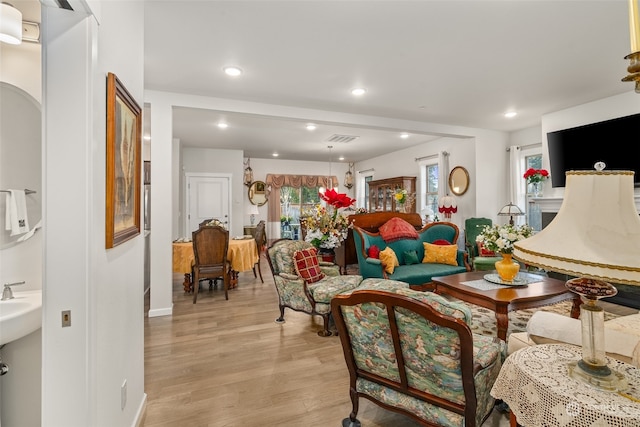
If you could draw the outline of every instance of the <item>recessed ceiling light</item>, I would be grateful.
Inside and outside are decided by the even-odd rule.
[[[339,159],[341,161],[345,160],[344,159],[344,156],[340,156]]]
[[[405,139],[409,138],[409,134],[407,133],[403,133],[399,136],[403,139]]]
[[[366,89],[362,88],[355,88],[351,90],[352,95],[359,96],[363,95],[366,93]]]
[[[310,123],[306,125],[306,129],[310,131],[312,131],[316,129],[316,125],[311,123]]]
[[[216,125],[221,129],[226,129],[228,126],[228,124],[223,122],[221,122]]]
[[[275,152],[271,155],[274,157],[278,157],[280,155],[276,152]]]
[[[241,69],[238,67],[232,66],[228,66],[223,69],[225,73],[226,74],[230,76],[240,76],[242,73],[242,69]]]
[[[516,116],[517,114],[517,112],[513,111],[509,111],[504,114],[504,117],[508,118],[512,118]]]

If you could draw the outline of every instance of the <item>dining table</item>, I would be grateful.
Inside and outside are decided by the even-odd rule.
[[[237,285],[239,272],[251,271],[260,258],[254,237],[245,237],[230,238],[228,247],[227,258],[230,264],[230,288],[235,288]],[[193,292],[193,287],[191,272],[191,267],[194,260],[193,243],[190,241],[175,241],[173,244],[173,272],[184,274],[183,288],[186,293]]]

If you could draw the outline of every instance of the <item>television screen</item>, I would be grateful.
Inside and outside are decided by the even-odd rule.
[[[634,179],[634,187],[640,187],[640,114],[636,114],[619,118],[572,128],[547,133],[551,179],[553,187],[564,187],[566,178],[565,172],[571,170],[594,170],[594,164],[599,161],[605,162],[606,166],[605,170],[631,170],[635,172]]]

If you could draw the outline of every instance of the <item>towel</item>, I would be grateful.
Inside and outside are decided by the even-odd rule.
[[[26,199],[24,190],[17,190],[9,189],[6,198],[6,206],[5,229],[11,231],[10,235],[13,236],[25,233],[29,231],[29,227],[27,215]]]
[[[37,222],[37,223],[30,231],[24,234],[17,239],[18,242],[22,242],[29,239],[30,238],[34,235],[36,231],[42,227],[42,222],[41,220]]]

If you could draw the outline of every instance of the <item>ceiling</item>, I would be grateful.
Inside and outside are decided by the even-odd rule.
[[[145,89],[149,89],[334,112],[506,131],[513,131],[540,124],[541,115],[633,90],[633,83],[622,82],[628,63],[624,58],[630,51],[627,1],[621,0],[589,1],[427,1],[275,1],[145,0]],[[251,158],[270,158],[275,150],[285,159],[302,160],[327,159],[327,145],[333,145],[334,160],[342,154],[347,162],[363,160],[433,139],[433,135],[412,133],[405,141],[398,137],[402,129],[347,127],[321,121],[312,133],[305,129],[306,122],[227,112],[181,108],[174,111],[174,134],[185,146],[241,149]],[[236,65],[245,71],[241,77],[230,78],[221,71],[226,65]],[[332,143],[327,140],[332,135],[359,136],[350,143]],[[361,98],[350,95],[351,88],[363,86],[369,91]],[[518,110],[518,116],[507,120],[502,114],[509,110]],[[230,125],[223,131],[214,126],[221,119]]]

